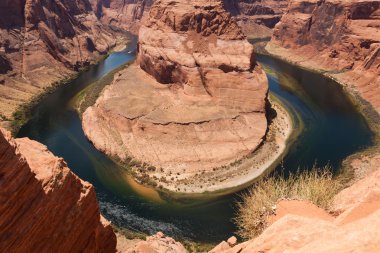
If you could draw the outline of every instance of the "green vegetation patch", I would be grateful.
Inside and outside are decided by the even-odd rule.
[[[74,98],[72,102],[72,103],[74,107],[78,112],[81,116],[85,111],[85,110],[96,103],[96,101],[102,92],[105,87],[113,82],[115,74],[122,70],[130,65],[130,63],[126,63],[115,69],[97,81],[91,84],[77,94]]]

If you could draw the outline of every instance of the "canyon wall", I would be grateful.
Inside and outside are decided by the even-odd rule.
[[[271,35],[270,29],[272,29],[280,20],[287,7],[288,0],[223,0],[223,3],[226,10],[236,17],[239,24],[243,29],[244,33],[250,36],[264,35],[269,36]],[[134,33],[137,33],[140,26],[143,15],[148,12],[155,0],[91,0],[98,17],[106,24],[128,30]]]
[[[265,109],[268,86],[266,75],[256,61],[252,45],[246,40],[243,33],[230,14],[226,12],[221,1],[213,1],[159,0],[152,6],[139,31],[138,54],[136,64],[118,73],[112,84],[106,88],[94,106],[89,108],[83,115],[83,127],[86,134],[97,148],[110,155],[118,157],[131,165],[145,168],[135,171],[146,181],[155,181],[157,185],[177,191],[179,187],[186,192],[196,191],[202,192],[219,186],[211,181],[205,182],[205,174],[201,180],[187,181],[203,172],[218,174],[222,170],[228,170],[230,164],[250,154],[261,144],[267,129],[267,122]],[[181,181],[180,186],[174,183],[174,181]],[[192,187],[192,181],[198,186]]]
[[[90,0],[96,12],[97,17],[101,19],[103,23],[119,28],[127,30],[137,34],[140,24],[140,22],[144,14],[148,12],[154,0]]]
[[[43,145],[28,139],[12,139],[9,133],[0,129],[0,248],[0,252],[116,252],[116,237],[109,223],[100,214],[93,186],[81,180],[70,171],[63,159],[55,157]]]
[[[100,23],[93,10],[89,0],[75,1],[19,0],[6,0],[0,2],[0,109],[0,120],[5,119],[11,120],[19,105],[27,102],[34,96],[41,93],[54,83],[70,76],[76,71],[96,61],[100,55],[105,55],[111,47],[115,45],[115,37],[109,29]]]
[[[248,37],[255,38],[263,38],[268,39],[272,34],[272,30],[279,21],[287,9],[288,4],[289,0],[223,0],[226,9],[234,16],[235,16],[238,23],[242,28],[244,32]]]
[[[364,0],[356,1],[334,0],[319,1],[313,0],[292,0],[289,5],[289,9],[275,29],[272,39],[266,49],[271,53],[306,67],[321,71],[327,75],[337,80],[372,104],[377,112],[380,112],[380,2],[376,0]]]

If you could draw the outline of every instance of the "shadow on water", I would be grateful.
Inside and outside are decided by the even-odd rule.
[[[80,119],[77,114],[69,105],[70,100],[79,92],[89,85],[114,69],[133,60],[136,42],[135,37],[130,46],[122,52],[113,53],[105,60],[81,74],[78,78],[66,85],[59,88],[40,103],[33,111],[33,118],[19,131],[19,137],[28,137],[44,144],[56,155],[64,158],[72,170],[81,178],[92,183],[95,187],[102,211],[105,217],[118,226],[140,231],[150,234],[160,231],[180,239],[189,239],[204,242],[217,242],[231,236],[236,229],[231,220],[235,214],[235,204],[239,197],[238,193],[216,199],[186,205],[164,201],[158,196],[143,197],[155,193],[132,183],[126,175],[125,171],[92,146],[83,133]],[[264,64],[269,78],[270,90],[288,103],[300,114],[305,127],[303,132],[284,161],[285,169],[307,168],[314,164],[323,165],[329,163],[336,169],[345,157],[371,144],[371,134],[363,119],[355,110],[336,83],[321,76],[300,69],[266,56],[260,56],[259,61]]]

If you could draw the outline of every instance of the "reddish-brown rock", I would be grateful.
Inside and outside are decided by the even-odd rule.
[[[379,220],[380,216],[380,170],[377,163],[373,172],[343,191],[336,195],[334,202],[333,212],[339,216],[333,217],[323,210],[309,203],[300,201],[281,201],[277,206],[277,217],[273,218],[274,223],[271,225],[257,238],[232,247],[225,242],[221,243],[213,250],[209,253],[234,253],[239,252],[243,253],[276,252],[280,253],[285,252],[322,252],[327,253],[344,252],[360,252],[377,253],[380,247],[380,232],[378,228],[380,224]]]
[[[60,158],[54,157],[43,145],[28,139],[12,139],[8,133],[0,129],[0,246],[0,252],[116,252],[116,238],[110,225],[100,214],[93,186],[81,180],[71,172],[64,161]]]
[[[97,15],[104,23],[112,26],[127,30],[136,34],[140,25],[140,22],[144,14],[148,12],[154,0],[90,0],[93,5]]]
[[[271,35],[271,31],[274,27],[280,20],[285,11],[286,11],[289,0],[223,0],[225,7],[232,15],[236,17],[238,24],[242,27],[245,34],[250,37],[266,37]]]
[[[83,127],[86,134],[97,148],[124,161],[130,158],[148,164],[151,169],[143,172],[165,182],[181,180],[185,188],[185,181],[203,171],[209,172],[228,165],[250,154],[262,141],[267,129],[265,110],[268,85],[265,73],[256,62],[252,45],[246,40],[244,35],[234,20],[224,9],[221,1],[193,1],[181,0],[173,1],[165,0],[155,2],[139,31],[138,55],[136,64],[117,74],[113,84],[106,88],[94,106],[89,108],[83,115]],[[204,184],[200,184],[198,179],[197,193],[207,190]],[[173,186],[170,190],[179,190]]]
[[[126,240],[122,237],[121,240],[118,240],[118,252],[125,253],[188,253],[188,252],[181,243],[177,242],[173,238],[165,236],[163,233],[160,232],[155,235],[147,237],[145,241],[141,240]]]
[[[376,110],[380,113],[380,11],[380,2],[376,0],[361,0],[357,1],[335,0],[318,1],[314,0],[292,0],[289,5],[289,9],[275,29],[271,42],[266,48],[269,52],[306,67],[319,70],[330,76],[351,89],[373,105]]]
[[[223,0],[224,8],[237,18],[239,24],[247,35],[256,37],[264,32],[269,33],[272,28],[279,22],[288,4],[288,0]],[[138,33],[142,18],[148,13],[150,8],[155,1],[156,0],[90,0],[96,11],[98,17],[105,23],[117,27],[128,30],[134,33]]]
[[[100,55],[105,54],[115,43],[114,36],[107,27],[101,24],[93,11],[89,0],[77,1],[16,0],[0,1],[0,105],[1,111],[0,116],[12,119],[12,114],[18,106],[28,101],[35,95],[39,94],[54,83],[68,77],[81,68],[97,60]]]

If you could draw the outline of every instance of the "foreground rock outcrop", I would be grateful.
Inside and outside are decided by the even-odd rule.
[[[0,129],[0,248],[0,252],[116,252],[116,237],[109,223],[100,214],[93,186],[81,180],[71,172],[63,160],[52,155],[45,146],[29,139],[12,139],[9,133]]]
[[[183,0],[171,1],[165,0],[155,2],[139,32],[138,56],[136,64],[117,74],[113,84],[106,88],[94,106],[89,108],[83,115],[83,127],[86,134],[98,149],[138,167],[144,167],[136,172],[145,180],[153,180],[165,187],[172,181],[182,180],[182,189],[186,187],[186,180],[200,173],[213,172],[250,154],[261,144],[267,129],[267,122],[265,111],[268,83],[264,71],[257,65],[252,47],[234,20],[224,9],[221,1],[189,1]],[[171,190],[178,190],[178,186],[172,186]],[[199,188],[198,192],[206,190]]]
[[[276,214],[280,217],[274,217],[275,222],[268,228],[258,238],[234,246],[224,242],[217,246],[211,253],[226,253],[239,252],[243,253],[276,252],[321,252],[330,253],[339,252],[343,253],[347,252],[360,252],[373,253],[378,252],[380,245],[380,232],[378,228],[380,224],[380,170],[377,162],[375,171],[341,192],[335,197],[334,210],[335,217],[311,204],[300,201],[281,201],[277,206]]]
[[[376,111],[380,113],[380,11],[380,2],[376,0],[363,0],[357,1],[335,0],[320,1],[310,0],[294,0],[290,2],[288,11],[276,27],[271,41],[267,48],[270,53],[277,55],[287,60],[309,68],[319,70],[343,84],[373,105]]]
[[[13,120],[13,114],[19,106],[29,101],[33,97],[43,92],[54,83],[71,76],[77,71],[98,59],[100,55],[106,54],[111,47],[115,45],[116,40],[113,32],[99,22],[88,0],[80,1],[64,1],[26,0],[20,1],[6,0],[0,2],[0,109],[0,121],[6,119]]]
[[[173,238],[165,236],[163,233],[160,232],[155,235],[146,237],[146,240],[127,240],[122,236],[118,236],[118,243],[117,248],[118,252],[125,253],[188,253],[188,252],[181,243],[177,242]]]

